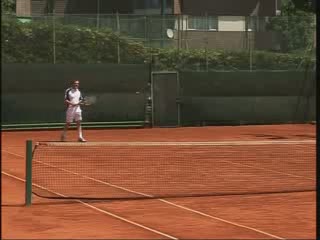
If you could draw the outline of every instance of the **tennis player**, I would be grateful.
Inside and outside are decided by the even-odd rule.
[[[73,82],[72,80],[72,85],[70,88],[66,89],[65,94],[64,100],[66,105],[67,105],[66,116],[66,121],[63,132],[61,136],[61,141],[65,141],[68,128],[73,121],[75,121],[77,125],[78,135],[78,141],[82,142],[86,142],[82,135],[81,120],[82,122],[82,111],[80,106],[83,99],[82,95],[79,89],[79,80],[74,80]]]

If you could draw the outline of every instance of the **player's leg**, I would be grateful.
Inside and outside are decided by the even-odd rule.
[[[80,113],[76,113],[75,116],[75,120],[77,125],[78,135],[78,141],[82,142],[86,142],[87,141],[83,138],[82,129],[81,123],[82,119],[82,116],[81,111]]]
[[[68,130],[71,123],[73,122],[74,114],[72,111],[68,111],[67,109],[66,116],[66,123],[65,123],[63,131],[61,135],[61,141],[65,141],[67,133]]]
[[[62,131],[61,137],[61,141],[65,141],[67,133],[68,127],[69,129],[70,123],[68,122],[66,122],[64,126],[63,133]]]
[[[82,142],[86,142],[86,141],[83,137],[82,132],[81,121],[76,121],[78,133],[78,141]]]

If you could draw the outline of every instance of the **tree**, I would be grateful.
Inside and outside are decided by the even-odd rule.
[[[291,0],[295,7],[297,9],[308,12],[315,12],[316,10],[316,0]]]
[[[14,14],[16,9],[16,1],[14,0],[1,0],[1,7],[2,11],[1,9],[2,14]]]
[[[284,52],[300,51],[304,51],[312,46],[315,29],[315,15],[311,12],[302,10],[296,6],[301,7],[305,5],[294,4],[293,0],[289,0],[282,5],[281,12],[281,16],[273,17],[271,18],[267,27],[269,30],[277,32],[282,35],[282,39],[281,50]],[[301,0],[297,1],[301,4]],[[306,0],[303,1],[306,2]]]

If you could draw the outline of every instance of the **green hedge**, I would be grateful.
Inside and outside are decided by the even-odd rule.
[[[158,49],[156,58],[155,65],[159,70],[176,70],[180,69],[187,70],[197,70],[201,71],[212,70],[250,70],[250,53],[247,51],[226,51],[210,50],[208,51],[195,49],[191,50],[165,49]],[[310,56],[296,54],[267,52],[268,51],[254,51],[252,55],[252,70],[294,70],[298,68],[304,69],[316,63],[314,60],[310,60]]]
[[[140,63],[144,61],[146,53],[146,49],[139,43],[130,41],[116,34],[108,29],[100,29],[98,32],[96,29],[56,23],[55,28],[55,50],[53,46],[54,37],[52,21],[48,20],[47,22],[40,22],[34,21],[26,23],[19,22],[15,19],[6,19],[2,21],[2,45],[3,49],[2,56],[3,63],[53,63],[54,55],[54,51],[56,63],[117,63],[119,56],[122,63]]]
[[[141,42],[130,40],[124,36],[120,36],[109,29],[100,28],[99,31],[95,28],[82,27],[74,25],[66,25],[56,22],[55,27],[55,44],[53,44],[54,39],[52,19],[48,18],[46,22],[32,21],[27,23],[23,23],[14,18],[2,18],[2,63],[53,63],[55,58],[55,63],[80,63],[84,64],[93,63],[133,63],[137,64],[153,62],[153,70],[246,70],[250,69],[250,56],[253,70],[287,70],[300,68],[304,68],[310,64],[310,58],[304,54],[289,54],[261,51],[255,51],[251,54],[247,51],[225,51],[198,49],[156,48],[145,47]]]

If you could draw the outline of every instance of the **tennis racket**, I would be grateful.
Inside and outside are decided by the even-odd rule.
[[[80,105],[88,106],[94,104],[96,101],[96,97],[94,96],[86,96],[80,103]]]

